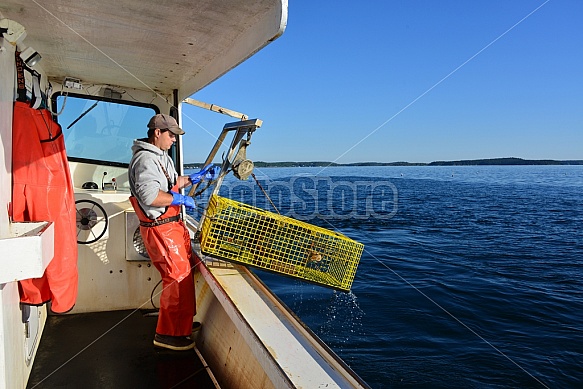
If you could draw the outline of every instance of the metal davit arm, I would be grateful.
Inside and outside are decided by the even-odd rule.
[[[217,193],[223,180],[229,169],[235,161],[231,161],[235,149],[240,142],[244,134],[248,134],[248,139],[254,131],[262,125],[262,120],[258,119],[253,119],[249,120],[247,115],[239,112],[212,104],[207,103],[190,98],[185,98],[183,102],[194,106],[240,119],[240,121],[225,124],[221,133],[214,145],[205,161],[203,167],[211,163],[222,145],[228,132],[232,131],[236,131],[228,153],[227,157],[223,162],[221,168],[221,173],[216,182],[216,186],[213,193]],[[200,183],[195,183],[191,188],[188,195],[193,197]]]
[[[233,138],[226,157],[222,161],[220,173],[216,181],[213,194],[217,194],[224,179],[235,162],[237,149],[246,146],[241,146],[241,142],[244,136],[248,135],[248,140],[253,132],[262,125],[262,120],[258,119],[252,119],[248,120],[240,121],[225,124],[221,133],[203,164],[206,166],[211,163],[225,140],[227,133],[235,131]],[[192,185],[188,195],[192,197],[199,185],[199,183]],[[205,217],[205,213],[203,213],[198,224],[201,226]]]

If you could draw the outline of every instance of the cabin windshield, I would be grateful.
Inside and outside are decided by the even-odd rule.
[[[96,98],[77,95],[58,95],[56,99],[57,122],[61,125],[64,136],[68,159],[72,161],[94,163],[118,166],[128,166],[132,155],[131,148],[134,139],[147,137],[147,123],[152,116],[157,113],[154,106],[147,106],[114,102]]]

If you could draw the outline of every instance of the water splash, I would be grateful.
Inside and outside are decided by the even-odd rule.
[[[357,297],[353,292],[345,293],[334,291],[331,297],[329,305],[325,309],[323,316],[326,320],[322,324],[316,331],[326,342],[342,350],[344,345],[352,345],[354,336],[361,336],[363,332],[363,325],[362,320],[365,312],[360,308]]]

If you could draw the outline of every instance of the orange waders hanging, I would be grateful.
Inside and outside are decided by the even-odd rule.
[[[189,336],[192,332],[193,318],[196,312],[193,272],[195,264],[195,258],[192,254],[190,236],[183,222],[180,218],[180,206],[169,206],[165,213],[155,220],[148,218],[141,209],[135,197],[131,196],[130,201],[140,221],[140,231],[147,251],[152,262],[162,275],[162,291],[160,297],[160,308],[156,331],[159,335],[182,336]],[[171,190],[177,190],[176,186]]]
[[[52,120],[51,115],[47,110],[38,110],[31,108],[28,103],[16,101],[14,108],[13,133],[13,183],[12,216],[14,221],[53,221],[55,236],[54,256],[42,277],[20,281],[19,286],[21,302],[25,304],[38,305],[51,301],[51,311],[61,314],[72,309],[76,301],[78,283],[77,258],[76,222],[74,193],[62,134],[60,126]]]

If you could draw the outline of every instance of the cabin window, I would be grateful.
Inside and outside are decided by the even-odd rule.
[[[56,100],[57,112],[63,111],[57,116],[57,121],[62,126],[68,158],[73,161],[95,163],[117,166],[128,166],[132,155],[131,148],[134,139],[147,137],[147,124],[150,118],[157,113],[154,106],[147,106],[110,101],[82,96],[65,95],[57,95]]]

